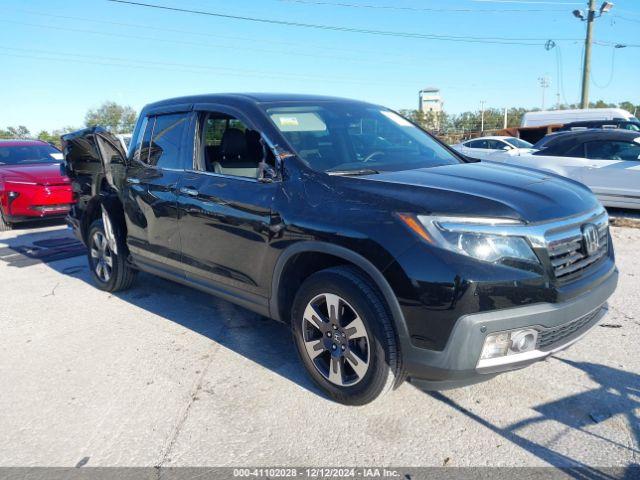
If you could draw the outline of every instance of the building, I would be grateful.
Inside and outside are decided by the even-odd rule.
[[[425,114],[429,112],[439,113],[443,111],[443,103],[441,98],[439,89],[434,87],[423,88],[419,93],[419,111]]]

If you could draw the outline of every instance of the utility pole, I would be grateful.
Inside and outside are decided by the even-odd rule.
[[[550,85],[549,77],[545,76],[543,77],[539,77],[538,79],[540,86],[542,89],[542,110],[544,110],[545,106],[545,92],[546,90]]]
[[[600,7],[599,14],[596,10],[596,0],[589,0],[589,6],[586,17],[582,10],[574,10],[573,15],[577,18],[587,23],[584,53],[584,60],[582,82],[581,109],[589,108],[589,87],[591,64],[591,54],[593,35],[593,31],[595,19],[610,11],[614,5],[612,2],[604,1]]]
[[[486,103],[486,101],[482,100],[484,101],[480,101],[481,113],[481,132],[480,130],[481,136],[484,131],[484,106]]]
[[[581,108],[586,109],[589,105],[589,86],[591,63],[591,53],[593,30],[593,24],[594,26],[596,4],[595,0],[589,0],[589,8],[586,21],[587,23],[587,29],[585,42],[584,59],[581,102]]]
[[[508,110],[506,106],[504,109],[504,114],[503,129],[506,129],[508,124]]]

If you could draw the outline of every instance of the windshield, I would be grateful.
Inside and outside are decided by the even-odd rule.
[[[394,112],[366,105],[356,105],[349,103],[323,103],[318,105],[290,106],[273,107],[267,110],[268,115],[301,159],[313,169],[330,173],[374,173],[378,171],[394,171],[462,163],[459,159],[427,134]]]
[[[504,141],[517,148],[532,148],[533,146],[532,144],[528,142],[515,137],[511,137],[509,138],[505,138]]]
[[[61,162],[63,158],[62,152],[51,146],[44,144],[38,144],[16,145],[4,146],[0,144],[0,165],[16,165],[25,164],[44,163]]]

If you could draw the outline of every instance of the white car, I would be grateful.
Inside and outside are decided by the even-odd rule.
[[[496,154],[491,157],[491,161],[516,165],[553,172],[585,184],[591,189],[605,206],[624,208],[640,209],[640,132],[621,130],[595,130],[556,133],[551,139],[545,139],[534,146],[542,145],[540,149],[532,153],[517,155]]]
[[[487,136],[466,141],[452,146],[451,147],[468,157],[481,160],[488,159],[496,153],[511,155],[517,155],[530,153],[533,151],[530,143],[515,137],[505,136]]]

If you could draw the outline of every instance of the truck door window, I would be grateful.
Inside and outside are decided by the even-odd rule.
[[[161,115],[156,117],[149,149],[148,164],[162,168],[177,169],[184,168],[180,152],[181,142],[188,123],[188,115],[181,113],[179,114]]]
[[[148,117],[144,116],[142,120],[140,127],[136,133],[136,135],[131,141],[130,148],[130,152],[132,152],[131,158],[136,161],[140,161],[140,152],[143,140],[149,121]]]
[[[258,177],[260,162],[265,160],[270,164],[268,155],[269,149],[264,147],[260,133],[250,129],[241,121],[226,114],[211,112],[203,115],[201,136],[203,144],[201,149],[202,167],[205,171],[226,175],[254,178]]]
[[[586,157],[590,159],[623,160],[630,160],[637,161],[640,156],[640,144],[620,141],[595,141],[586,143]]]
[[[585,144],[580,144],[575,146],[564,152],[558,152],[553,154],[557,156],[571,157],[575,157],[582,158],[586,156],[585,153]]]

